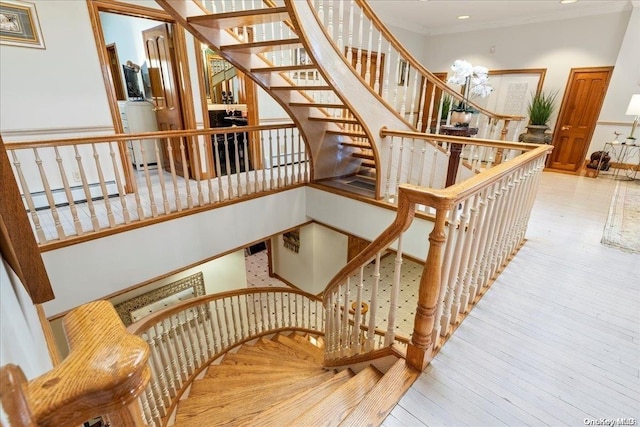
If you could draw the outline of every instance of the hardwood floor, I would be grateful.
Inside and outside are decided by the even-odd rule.
[[[590,420],[628,418],[640,419],[640,255],[605,246],[600,243],[615,182],[609,175],[596,179],[544,172],[527,233],[528,241],[384,422],[384,426],[494,426],[587,425]]]

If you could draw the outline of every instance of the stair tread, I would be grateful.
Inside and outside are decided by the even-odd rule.
[[[292,39],[275,40],[252,42],[243,43],[221,46],[219,50],[227,52],[230,51],[244,53],[254,54],[272,51],[290,49],[292,50],[303,46],[302,45],[299,38],[290,38]]]
[[[309,339],[308,335],[301,335],[296,333],[296,334],[291,335],[290,338],[291,338],[306,346],[308,347],[306,348],[312,349],[317,353],[323,355],[324,351],[323,352],[323,347],[321,347],[312,343]]]
[[[320,366],[321,365],[314,360],[309,358],[306,359],[295,354],[290,352],[287,352],[283,349],[275,349],[269,348],[265,346],[259,346],[250,346],[244,347],[238,351],[238,354],[246,354],[259,356],[267,358],[286,361],[301,362],[306,362],[311,365],[311,364]]]
[[[338,425],[342,420],[346,418],[349,414],[375,385],[383,375],[374,367],[370,365],[345,383],[327,397],[305,411],[303,414],[292,421],[291,425],[312,425],[317,424],[317,420],[322,420],[322,425]]]
[[[347,369],[340,372],[321,384],[313,388],[310,388],[296,395],[284,400],[255,416],[249,417],[238,425],[248,427],[255,426],[277,426],[292,425],[293,420],[303,414],[308,408],[313,406],[321,400],[335,392],[339,387],[355,375],[352,371]]]
[[[324,356],[323,352],[319,349],[314,347],[311,343],[305,344],[297,341],[288,337],[282,335],[278,335],[274,337],[274,341],[278,342],[282,344],[290,347],[300,352],[304,353],[313,358],[316,363],[322,364],[324,360]]]
[[[316,64],[296,64],[298,65],[277,66],[252,68],[251,72],[257,73],[280,72],[292,71],[305,70],[313,70],[317,69]]]
[[[269,365],[265,366],[255,365],[236,365],[228,364],[226,365],[220,365],[210,366],[207,371],[205,378],[216,378],[223,379],[229,377],[235,377],[239,375],[260,375],[266,373],[276,372],[285,373],[310,372],[320,372],[324,370],[318,366],[310,366],[306,368],[286,366],[275,366]]]
[[[353,153],[351,154],[353,157],[371,160],[375,160],[375,157],[372,155],[374,154],[360,153]]]
[[[300,371],[297,373],[281,373],[245,375],[238,375],[234,378],[228,378],[223,380],[218,378],[210,378],[206,377],[201,380],[194,381],[190,393],[194,398],[208,394],[215,393],[216,399],[230,399],[243,394],[246,396],[247,390],[251,390],[251,393],[259,393],[267,389],[279,387],[298,382],[319,375],[325,375],[323,371],[316,372]]]
[[[300,362],[279,359],[265,358],[259,356],[236,353],[229,353],[222,361],[221,365],[235,364],[238,365],[258,365],[287,366],[304,368],[309,366],[309,362],[300,360]]]
[[[176,425],[182,427],[211,425],[211,420],[215,420],[216,425],[224,425],[231,424],[235,419],[257,413],[273,405],[274,401],[278,401],[320,384],[334,376],[334,372],[327,372],[319,375],[287,385],[272,389],[264,393],[251,393],[249,398],[247,390],[234,402],[221,401],[214,396],[191,397],[180,403],[176,419]]]
[[[356,148],[371,150],[372,148],[368,141],[365,143],[366,142],[348,141],[343,141],[345,142],[340,142],[341,145],[348,146]]]
[[[296,102],[292,102],[288,105],[294,107],[308,107],[323,108],[348,109],[348,107],[342,104],[332,103],[320,103],[314,102],[304,103]]]
[[[273,90],[303,90],[308,91],[319,90],[323,90],[327,91],[333,89],[327,85],[293,85],[291,86],[271,86],[270,89]]]
[[[336,123],[355,124],[359,124],[358,120],[354,118],[336,117],[325,116],[323,117],[311,116],[307,118],[312,121],[316,121]]]
[[[293,355],[299,359],[304,360],[315,362],[315,358],[304,353],[297,352],[296,350],[290,347],[273,340],[263,339],[256,344],[258,346],[263,346],[269,348],[279,349],[281,353]]]
[[[349,136],[368,139],[368,136],[363,132],[352,131],[342,130],[327,130],[326,133],[333,134]]]
[[[360,403],[343,421],[341,425],[350,426],[375,425],[381,424],[386,417],[404,394],[420,375],[419,371],[409,366],[404,359],[398,359],[394,364],[376,384]]]
[[[252,25],[283,21],[290,17],[285,7],[275,7],[273,8],[268,8],[254,9],[239,11],[226,12],[190,17],[186,18],[188,22],[194,25],[200,25],[208,28],[221,29],[250,26]]]

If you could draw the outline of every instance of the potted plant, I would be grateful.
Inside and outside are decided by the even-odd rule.
[[[557,91],[549,93],[543,91],[533,96],[528,106],[529,124],[526,126],[527,132],[520,135],[519,141],[523,142],[532,143],[547,144],[551,143],[552,135],[545,133],[549,128],[548,123],[556,108],[556,103]]]
[[[447,79],[447,83],[462,85],[462,99],[455,105],[451,109],[451,115],[450,122],[456,126],[468,126],[472,116],[476,111],[470,106],[470,99],[475,96],[486,97],[494,90],[488,83],[488,68],[481,66],[474,66],[468,62],[463,60],[456,60],[451,67],[453,75]]]

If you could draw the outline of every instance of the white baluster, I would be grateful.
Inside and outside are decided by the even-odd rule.
[[[15,150],[11,150],[14,165],[17,173],[21,188],[35,228],[36,235],[40,243],[45,243],[47,239],[41,226],[39,218],[28,186],[21,167],[21,162],[19,161]]]
[[[376,323],[377,308],[378,306],[377,299],[378,289],[380,278],[380,266],[381,252],[377,252],[375,259],[375,264],[373,276],[373,281],[371,289],[369,323],[367,337],[367,342],[365,351],[372,351],[374,348],[374,343]]]
[[[107,213],[107,217],[110,227],[115,227],[115,220],[112,209],[111,203],[109,199],[109,194],[107,189],[103,171],[98,152],[97,151],[95,143],[92,143],[93,156],[95,161],[97,173],[98,173],[98,179],[102,193],[105,206]]]
[[[390,298],[390,304],[388,316],[388,322],[384,345],[388,347],[395,341],[395,323],[398,306],[398,300],[400,288],[400,284],[402,263],[402,234],[398,237],[397,250],[394,265],[394,271],[393,280]]]
[[[70,187],[64,165],[57,146],[53,146],[54,150],[57,163],[58,163],[58,167],[63,186],[73,220],[75,230],[77,235],[79,236],[83,234],[83,230],[78,214],[74,199],[71,192]],[[121,192],[121,194],[121,200],[125,200]],[[126,205],[126,204],[122,206],[126,209]],[[120,175],[116,174],[116,178]]]
[[[96,214],[91,194],[82,161],[82,158],[79,152],[77,145],[74,144],[73,146],[80,176],[84,192],[87,202],[87,206],[90,212],[90,216],[93,228],[93,231],[100,231],[100,226]]]
[[[120,202],[122,209],[122,214],[125,225],[126,224],[130,223],[130,217],[126,198],[126,194],[125,190],[116,158],[116,154],[113,146],[114,142],[108,142],[109,148],[112,165],[112,169],[114,174],[118,191]],[[77,232],[79,226],[81,230],[79,219],[76,224],[77,217],[74,217],[74,224],[76,227]],[[73,203],[70,199],[70,205]],[[72,208],[72,211],[76,208]],[[64,179],[66,180],[66,176]],[[57,147],[56,152],[57,154]]]

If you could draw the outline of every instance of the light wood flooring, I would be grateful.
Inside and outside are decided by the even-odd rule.
[[[615,183],[612,177],[602,176],[596,179],[544,172],[527,234],[528,241],[387,418],[383,426],[576,426],[589,425],[590,420],[629,418],[640,420],[640,255],[605,246],[600,243]]]

